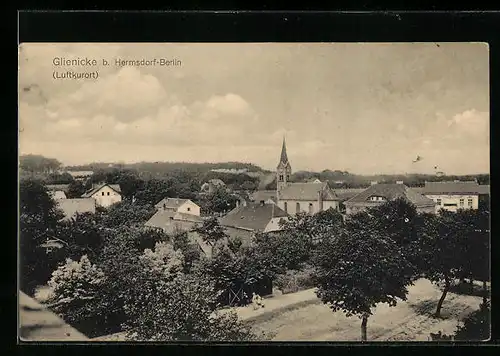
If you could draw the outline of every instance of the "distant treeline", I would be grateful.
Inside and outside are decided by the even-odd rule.
[[[317,179],[323,182],[328,182],[332,188],[361,188],[369,186],[373,180],[379,183],[394,183],[397,181],[403,181],[405,185],[412,187],[423,187],[426,181],[449,181],[453,180],[468,181],[476,180],[480,184],[490,184],[490,174],[460,175],[449,175],[439,176],[428,174],[410,174],[406,175],[398,174],[391,175],[387,174],[379,175],[360,175],[354,174],[344,171],[337,170],[333,171],[329,170],[325,170],[321,172],[315,172],[299,171],[291,175],[291,182],[305,182]],[[276,189],[276,180],[267,185],[265,189]]]
[[[229,162],[217,163],[161,162],[141,162],[132,164],[112,163],[92,163],[87,165],[71,166],[64,167],[64,170],[77,171],[95,171],[92,181],[115,181],[120,172],[125,171],[141,179],[172,179],[182,182],[189,182],[198,186],[211,179],[222,179],[230,189],[256,190],[261,182],[260,189],[276,189],[276,180],[269,181],[269,176],[271,172],[251,163]],[[296,182],[305,182],[317,179],[328,182],[334,188],[360,188],[369,186],[372,181],[376,181],[380,183],[393,183],[397,181],[402,181],[408,186],[415,187],[424,186],[426,181],[477,180],[479,184],[490,184],[490,174],[452,175],[439,176],[427,174],[389,175],[359,175],[339,170],[324,170],[320,172],[299,171],[292,174],[291,181]],[[66,173],[57,172],[63,165],[55,159],[36,155],[26,155],[20,157],[21,178],[28,175],[43,179],[48,184],[70,183],[73,177]],[[250,176],[244,173],[235,174],[220,172],[213,172],[214,169],[229,169],[238,170],[245,169],[250,172],[259,174]]]
[[[240,170],[245,169],[249,172],[267,172],[258,166],[250,163],[231,162],[211,163],[200,163],[178,162],[140,162],[131,164],[119,163],[93,163],[84,165],[72,166],[67,166],[65,169],[77,171],[92,171],[110,168],[127,169],[131,169],[144,172],[157,173],[161,174],[178,171],[193,172],[207,172],[216,169],[227,169]]]

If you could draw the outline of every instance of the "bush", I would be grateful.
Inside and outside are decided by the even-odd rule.
[[[57,313],[67,322],[88,336],[91,337],[98,336],[106,331],[102,330],[105,325],[105,314],[100,307],[102,296],[101,289],[106,284],[106,279],[103,272],[90,262],[87,256],[83,255],[79,261],[74,261],[68,258],[65,264],[53,272],[52,277],[48,283],[50,291],[50,295],[47,301],[51,309]]]
[[[281,290],[283,294],[294,293],[303,290],[315,287],[314,281],[313,279],[312,268],[309,267],[303,270],[287,270],[285,273],[278,276],[275,282],[276,287]]]

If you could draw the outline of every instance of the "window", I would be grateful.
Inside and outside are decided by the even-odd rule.
[[[468,206],[471,207],[472,207],[473,203],[473,199],[472,198],[468,198]]]
[[[373,201],[384,201],[385,199],[384,197],[380,196],[374,196],[370,197],[370,200]]]
[[[287,214],[287,209],[288,211],[287,206],[287,202],[284,202],[284,210]]]
[[[460,207],[464,207],[464,199],[460,199]]]
[[[102,192],[102,196],[106,195],[104,194],[106,193]]]
[[[189,207],[187,207],[187,211],[191,211],[191,208]]]
[[[313,204],[311,203],[309,203],[309,214],[313,214]]]
[[[279,181],[283,181],[283,175],[279,175]]]
[[[441,205],[441,199],[438,198],[436,201],[437,204],[440,205]]]
[[[300,204],[298,201],[296,204],[296,213],[299,213],[300,211]]]
[[[291,180],[290,179],[290,176],[288,174],[286,177],[287,181]]]
[[[107,192],[107,196],[111,195],[110,194],[110,192]]]

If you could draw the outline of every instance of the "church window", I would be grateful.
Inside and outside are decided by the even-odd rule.
[[[280,175],[279,177],[279,181],[283,181],[283,175]]]
[[[288,211],[287,206],[287,202],[284,202],[284,210],[287,214],[287,209]]]
[[[299,213],[300,211],[300,204],[298,201],[296,204],[296,213]]]
[[[311,203],[309,203],[309,214],[312,214],[313,212],[313,204]]]

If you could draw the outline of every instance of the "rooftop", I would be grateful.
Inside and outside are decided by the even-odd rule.
[[[319,183],[312,182],[308,183],[291,183],[282,189],[279,193],[279,200],[301,200],[314,201],[318,199],[318,192],[322,191],[322,197],[324,201],[338,200],[338,198],[333,190],[328,186],[327,182],[321,182]]]
[[[435,202],[403,184],[374,184],[356,195],[344,203],[347,205],[356,204],[379,204],[379,202],[373,202],[369,200],[373,196],[379,196],[384,198],[387,200],[394,200],[400,198],[402,198],[412,203],[418,207],[426,207],[435,206]]]
[[[263,231],[270,222],[272,218],[286,217],[289,215],[277,206],[272,204],[248,203],[245,205],[241,205],[237,207],[220,219],[220,224],[223,226],[250,230],[253,231]]]
[[[164,198],[156,204],[155,203],[155,208],[161,208],[163,207],[167,209],[172,209],[176,210],[185,203],[191,200],[187,199],[177,198]]]
[[[22,341],[88,341],[87,337],[72,327],[65,323],[62,319],[32,298],[22,292],[19,292],[19,322],[20,326],[19,335]]]
[[[93,188],[82,195],[82,198],[88,198],[106,186],[110,187],[112,189],[118,193],[121,193],[121,190],[120,185],[116,184],[111,184],[103,183],[93,187]]]
[[[176,232],[180,230],[185,231],[189,231],[195,228],[197,224],[202,222],[204,220],[200,217],[195,215],[190,214],[178,213],[174,211],[168,210],[158,210],[145,224],[145,226],[150,227],[163,229],[167,234],[171,234]]]
[[[443,182],[425,182],[425,186],[422,190],[423,194],[459,194],[489,194],[489,185],[485,186],[480,185],[474,181],[445,181]]]
[[[58,208],[62,210],[65,216],[64,219],[70,219],[78,213],[80,214],[89,212],[91,213],[95,213],[96,207],[96,201],[92,198],[78,198],[74,199],[60,199],[56,200]]]

